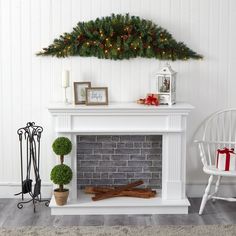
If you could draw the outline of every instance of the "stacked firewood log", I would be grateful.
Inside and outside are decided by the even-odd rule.
[[[84,191],[85,193],[90,194],[95,194],[92,198],[93,201],[95,201],[116,197],[128,197],[147,198],[151,198],[156,196],[156,191],[148,188],[137,188],[137,186],[139,186],[143,184],[143,180],[139,180],[123,186],[119,187],[99,187],[87,186]]]

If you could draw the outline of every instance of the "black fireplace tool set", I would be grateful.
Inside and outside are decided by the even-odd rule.
[[[39,172],[40,162],[40,145],[41,133],[43,132],[43,128],[40,126],[36,126],[34,122],[28,122],[26,126],[22,128],[18,129],[17,133],[19,137],[20,149],[21,174],[21,192],[14,195],[21,195],[22,201],[17,204],[18,209],[22,209],[24,205],[31,202],[33,203],[34,211],[35,213],[36,207],[36,202],[44,202],[46,206],[49,206],[49,200],[42,200],[41,195],[41,181]],[[24,195],[29,193],[30,200],[24,201]],[[34,188],[32,187],[33,177],[35,181]],[[27,176],[23,179],[25,174]],[[30,173],[33,171],[33,174]],[[25,145],[25,149],[23,149]]]

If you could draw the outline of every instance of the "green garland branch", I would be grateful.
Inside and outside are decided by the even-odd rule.
[[[189,48],[182,42],[178,42],[173,38],[171,34],[161,27],[148,20],[142,19],[136,16],[124,15],[115,15],[113,14],[108,17],[98,18],[94,21],[83,22],[79,22],[72,32],[63,34],[50,45],[37,54],[46,56],[49,55],[59,57],[77,56],[88,57],[94,56],[100,58],[119,60],[139,57],[150,58],[154,58],[162,60],[177,60],[200,59],[204,58]]]

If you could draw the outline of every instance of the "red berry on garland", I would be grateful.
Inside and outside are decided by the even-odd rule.
[[[127,34],[126,36],[125,34],[123,37],[124,40],[127,40],[128,38]]]
[[[103,46],[105,45],[101,44],[98,46],[102,49],[105,47]]]

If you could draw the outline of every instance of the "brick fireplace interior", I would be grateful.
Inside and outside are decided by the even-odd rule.
[[[83,135],[77,135],[77,188],[82,189],[86,186],[119,186],[140,179],[144,180],[144,187],[149,187],[157,189],[161,189],[162,167],[162,135]]]

